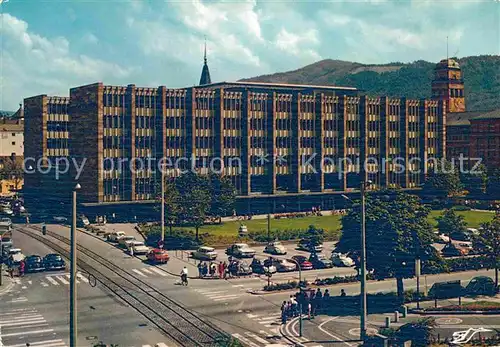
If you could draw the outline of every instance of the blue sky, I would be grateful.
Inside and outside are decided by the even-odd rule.
[[[438,61],[446,56],[446,37],[449,36],[449,55],[466,56],[484,54],[500,54],[500,2],[496,0],[417,0],[411,1],[369,0],[333,1],[239,0],[226,1],[178,0],[174,1],[80,0],[0,0],[1,69],[0,74],[0,109],[14,110],[24,97],[38,94],[67,95],[70,87],[100,81],[108,84],[180,87],[198,84],[202,64],[204,35],[207,39],[209,64],[213,81],[226,81],[281,71],[292,70],[327,58],[370,63],[407,62],[418,60]]]

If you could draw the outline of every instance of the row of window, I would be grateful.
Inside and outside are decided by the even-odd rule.
[[[47,131],[68,131],[68,122],[49,122],[51,121],[47,122]]]
[[[68,104],[57,104],[49,103],[47,107],[48,114],[68,114]]]
[[[48,138],[47,141],[47,148],[49,149],[68,148],[68,139],[60,138]],[[15,142],[12,142],[12,145],[15,145]]]

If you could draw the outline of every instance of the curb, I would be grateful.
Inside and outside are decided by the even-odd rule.
[[[302,343],[295,340],[290,336],[286,334],[285,329],[287,324],[281,324],[280,327],[279,331],[281,336],[291,343],[294,347],[305,347],[307,346],[303,343],[308,343],[306,342]],[[299,318],[295,318],[291,320],[290,320],[288,324],[291,324],[295,320]]]
[[[468,315],[472,314],[487,315],[500,315],[500,310],[484,311],[455,311],[453,310],[441,311],[438,310],[434,311],[412,310],[408,311],[411,313],[422,315]]]

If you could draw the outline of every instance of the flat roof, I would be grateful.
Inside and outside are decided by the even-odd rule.
[[[257,82],[245,82],[241,81],[235,82],[228,82],[224,81],[205,85],[195,86],[195,88],[207,88],[223,86],[241,87],[250,86],[266,88],[271,88],[310,89],[341,90],[358,91],[358,89],[354,87],[332,86],[300,84],[284,83]]]

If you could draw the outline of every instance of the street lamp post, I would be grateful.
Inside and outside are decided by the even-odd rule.
[[[163,165],[161,169],[161,239],[163,245],[165,233],[165,171],[165,166]]]
[[[76,213],[77,195],[77,191],[82,187],[77,183],[74,188],[72,194],[72,215],[71,236],[70,269],[70,347],[77,347],[77,307],[76,302],[77,298],[76,283],[77,255],[77,244],[76,223],[77,217]]]
[[[303,311],[302,302],[302,289],[301,285],[302,279],[301,273],[302,275],[300,263],[294,259],[292,258],[291,257],[290,261],[294,262],[297,266],[299,273],[299,287],[300,299],[301,299],[299,303],[299,337],[302,337],[303,335],[303,328],[302,309]]]

